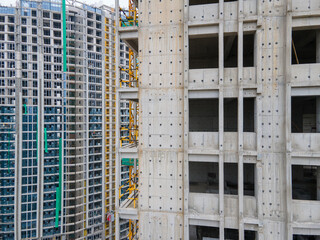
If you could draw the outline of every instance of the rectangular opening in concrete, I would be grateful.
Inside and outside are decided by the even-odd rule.
[[[255,165],[250,163],[244,163],[243,166],[243,171],[244,177],[243,175],[244,183],[244,195],[249,196],[255,196],[255,183],[254,179],[255,175]]]
[[[216,68],[218,68],[219,57],[218,52],[218,36],[209,36],[211,37],[195,38],[190,38],[189,41],[189,68],[192,69]]]
[[[224,132],[237,132],[238,130],[238,99],[236,98],[225,98],[224,101]]]
[[[232,240],[238,240],[239,238],[239,233],[238,229],[224,229],[225,239]]]
[[[293,240],[318,240],[320,239],[320,235],[300,235],[294,234],[293,236]]]
[[[189,0],[189,4],[190,6],[195,5],[210,4],[215,3],[219,3],[219,0]]]
[[[243,132],[255,132],[255,118],[256,120],[255,111],[255,98],[244,98],[243,101]]]
[[[198,226],[195,225],[190,225],[189,228],[189,239],[192,240],[207,240],[205,239],[212,240],[218,240],[219,238],[219,228],[217,227]]]
[[[316,166],[304,165],[292,165],[292,197],[293,199],[302,200],[320,200],[320,190],[318,193],[316,189],[320,189],[320,188],[317,188],[317,185],[320,185],[320,167]]]
[[[254,240],[258,239],[257,237],[257,233],[256,231],[246,230],[245,231],[245,240]]]
[[[292,33],[292,64],[304,64],[315,63],[320,62],[319,60],[320,56],[317,56],[320,52],[317,48],[320,48],[320,46],[319,29],[310,29],[308,30],[293,30]],[[317,38],[317,33],[319,38],[318,40]]]
[[[219,3],[219,0],[189,0],[189,4],[190,6],[195,5],[210,4],[215,3]],[[238,0],[224,0],[224,2],[233,2]]]
[[[292,97],[291,100],[291,124],[292,132],[295,133],[313,133],[320,132],[320,129],[317,129],[317,116],[319,116],[320,112],[320,96],[304,96],[300,97]],[[319,125],[318,128],[320,127]]]
[[[243,67],[253,67],[254,65],[254,57],[255,39],[255,34],[253,33],[243,34]]]
[[[190,225],[189,228],[189,239],[192,240],[218,240],[220,235],[219,232],[219,228],[217,227],[200,226],[194,225]],[[238,229],[231,229],[225,228],[224,231],[224,235],[225,235],[224,239],[231,240],[238,240],[239,238],[239,233]],[[254,231],[245,230],[245,240],[255,240],[256,238],[256,232]]]
[[[238,195],[238,164],[236,163],[224,163],[224,194],[233,195]]]
[[[219,170],[218,163],[206,162],[189,162],[189,191],[195,193],[211,193],[218,194],[219,192]]]
[[[235,34],[227,34],[229,35],[224,35],[224,67],[227,68],[234,68],[238,66],[238,36]]]
[[[190,99],[189,102],[189,131],[192,132],[218,132],[219,126],[218,122],[219,120],[219,113],[218,109],[219,107],[218,103],[218,99]]]

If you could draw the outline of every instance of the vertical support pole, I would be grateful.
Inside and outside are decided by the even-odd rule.
[[[285,89],[285,104],[286,108],[285,115],[286,145],[286,152],[285,171],[287,191],[286,192],[286,200],[287,232],[286,230],[287,235],[283,239],[292,240],[292,217],[293,219],[292,212],[292,188],[291,155],[292,148],[291,143],[291,74],[292,76],[291,69],[291,61],[292,39],[292,0],[287,0],[287,6],[286,25],[285,56],[286,56],[284,65],[285,71],[286,82]]]
[[[116,62],[116,73],[115,77],[116,87],[116,139],[120,139],[120,122],[119,115],[120,117],[119,94],[119,85],[120,87],[119,78],[120,74],[118,66],[119,66],[119,56],[120,58],[119,49],[120,40],[119,35],[119,22],[118,22],[120,18],[119,13],[119,1],[115,0],[115,36],[116,34],[115,41],[116,50],[115,48]],[[115,193],[116,197],[115,206],[115,239],[118,240],[120,239],[120,230],[119,207],[119,193],[121,164],[119,151],[120,145],[120,141],[116,141],[116,160],[115,165],[116,172]]]
[[[132,179],[134,187],[134,193],[133,197],[134,201],[133,199],[134,204],[134,208],[136,208],[136,194],[137,190],[136,189],[138,185],[137,184],[137,176],[138,172],[137,167],[137,159],[133,159],[134,163],[134,167]]]
[[[184,136],[183,141],[184,153],[183,176],[183,184],[184,190],[183,195],[184,203],[183,201],[184,217],[184,239],[190,239],[189,232],[189,220],[188,216],[189,210],[188,206],[189,186],[189,157],[188,153],[189,141],[189,98],[188,94],[189,72],[189,30],[188,26],[189,6],[189,0],[184,0]]]
[[[239,240],[244,240],[244,225],[243,214],[244,204],[243,169],[243,108],[244,110],[243,101],[244,103],[243,94],[243,0],[239,0],[238,5],[238,63],[238,83],[239,87],[238,94],[238,197],[239,211],[238,215],[239,221]]]
[[[224,90],[223,86],[224,78],[224,0],[219,0],[219,37],[218,35],[219,43],[219,239],[224,239],[224,150],[224,145],[223,147],[224,141]]]

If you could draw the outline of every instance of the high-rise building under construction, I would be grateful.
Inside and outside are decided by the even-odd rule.
[[[131,86],[122,86],[118,81],[117,100],[126,99],[137,105],[138,123],[129,128],[132,132],[138,129],[138,139],[131,138],[132,144],[122,146],[118,142],[116,190],[116,227],[123,218],[129,220],[129,239],[234,239],[311,240],[320,239],[320,19],[320,0],[161,0],[157,1],[129,0],[129,11],[120,10],[116,0],[116,15],[120,22],[117,26],[118,37],[128,44],[137,59],[139,72],[134,75]],[[119,169],[124,165],[130,165],[131,192],[126,201],[120,201],[121,191],[121,177]],[[132,70],[138,69],[133,65]]]
[[[65,0],[50,1],[28,1],[22,0],[17,7],[0,7],[0,177],[0,239],[8,240],[15,239],[88,239],[113,239],[114,226],[108,217],[114,208],[115,153],[115,34],[113,10],[107,7],[95,8],[75,2],[66,5]]]

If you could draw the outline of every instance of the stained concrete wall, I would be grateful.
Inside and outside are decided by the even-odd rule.
[[[183,138],[184,130],[183,125],[184,117],[183,110],[184,106],[183,57],[183,37],[184,33],[183,16],[183,1],[161,0],[163,1],[145,1],[139,2],[139,35],[140,85],[139,89],[140,125],[139,164],[141,161],[139,180],[140,184],[139,205],[139,239],[185,239],[183,233],[184,226],[183,221],[184,216],[183,211]]]
[[[291,240],[294,234],[320,235],[320,230],[318,211],[320,203],[316,201],[304,201],[292,200],[291,164],[308,165],[312,162],[320,165],[320,154],[319,137],[317,133],[291,133],[291,97],[296,94],[310,94],[317,91],[320,79],[319,71],[320,67],[317,63],[291,66],[291,33],[293,28],[319,27],[320,7],[318,0],[273,0],[268,1],[242,0],[227,2],[220,0],[218,4],[210,4],[190,6],[188,0],[174,0],[148,1],[144,0],[139,3],[139,31],[140,87],[139,91],[140,115],[140,144],[139,149],[140,171],[139,218],[140,223],[139,234],[140,239],[189,239],[189,225],[195,225],[219,227],[220,238],[224,240],[224,229],[230,228],[239,230],[239,239],[243,240],[245,230],[255,230],[259,239]],[[189,99],[211,98],[219,99],[218,119],[219,123],[219,132],[189,132]],[[201,193],[189,193],[189,161],[215,162],[219,164],[219,194]],[[218,67],[189,69],[189,40],[209,36],[218,36]],[[224,120],[223,107],[225,98],[237,98],[238,111],[237,116],[237,132],[224,132]],[[224,195],[224,162],[238,164],[238,195]],[[224,36],[237,34],[237,67],[224,68]],[[243,132],[244,116],[243,106],[245,97],[255,97],[254,132]],[[245,177],[243,173],[244,163],[252,163],[255,167],[255,196],[244,196],[243,186]],[[254,32],[254,67],[244,67],[243,50],[244,35]]]

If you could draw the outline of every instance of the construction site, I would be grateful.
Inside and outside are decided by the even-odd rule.
[[[74,0],[20,0],[15,7],[0,7],[0,240],[41,239],[71,240],[75,239],[158,240],[320,240],[320,0],[128,0],[128,7],[120,7],[120,0],[114,0],[115,6],[94,7]]]
[[[118,7],[120,2],[116,0],[117,38],[126,43],[136,60],[129,69],[130,79],[127,86],[117,81],[117,99],[128,100],[134,107],[136,118],[130,126],[129,144],[118,144],[116,166],[116,230],[124,219],[129,220],[130,239],[174,239],[207,240],[211,239],[258,240],[320,240],[320,37],[320,2],[316,0],[188,0],[130,1],[128,12]],[[131,186],[127,200],[121,202],[121,167],[130,163]],[[116,52],[120,46],[116,39]],[[117,230],[115,239],[120,239]],[[122,70],[118,68],[117,77]]]

